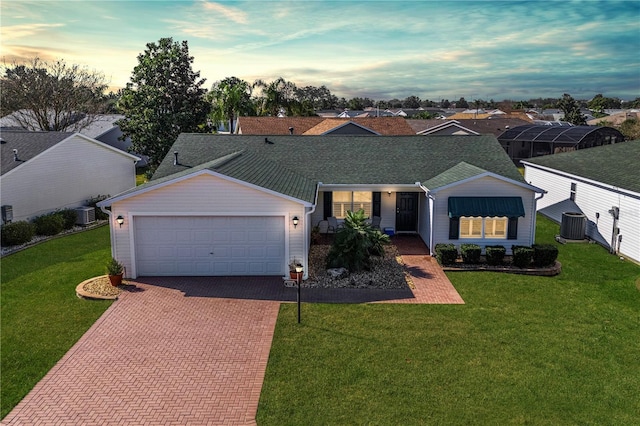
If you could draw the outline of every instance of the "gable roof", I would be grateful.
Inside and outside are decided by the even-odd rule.
[[[451,134],[458,135],[478,135],[479,133],[474,131],[459,124],[459,122],[455,120],[438,120],[439,123],[433,126],[423,130],[417,132],[417,134],[423,135],[427,135],[436,134],[441,131],[446,129],[455,128],[459,130]]]
[[[335,120],[327,119],[317,125],[308,130],[303,133],[305,135],[325,135],[332,134],[333,132],[348,126],[354,126],[361,130],[369,133],[372,135],[380,135],[375,131],[357,123],[352,120],[347,121],[338,123]]]
[[[321,123],[325,126],[324,132],[318,132],[313,134],[320,134],[349,122],[355,123],[382,135],[412,135],[416,134],[403,117],[364,117],[342,118],[328,118],[319,116],[307,117],[243,117],[238,117],[237,124],[238,134],[247,135],[289,135],[292,127],[294,136],[303,134]]]
[[[63,132],[37,132],[22,130],[2,130],[0,147],[1,163],[1,176],[42,154],[56,145],[75,136],[128,157],[136,161],[140,161],[140,158],[79,133]],[[17,150],[17,161],[15,161],[14,150]]]
[[[75,133],[65,132],[32,132],[24,130],[3,130],[1,134],[2,141],[0,144],[1,166],[1,174],[3,175],[21,165],[64,140],[72,136]],[[18,162],[14,160],[14,149],[17,151]]]
[[[635,192],[640,193],[640,177],[638,173],[638,167],[640,156],[640,140],[636,140],[568,152],[522,160],[522,163],[542,166]]]
[[[180,135],[155,173],[153,179],[162,178],[192,167],[223,157],[232,153],[245,150],[314,181],[326,184],[396,184],[401,185],[427,181],[463,161],[480,168],[516,181],[523,182],[523,178],[494,136],[400,136],[396,137],[382,136],[271,136],[267,138],[260,136],[197,134],[184,133]],[[174,165],[173,151],[178,151],[180,165]]]

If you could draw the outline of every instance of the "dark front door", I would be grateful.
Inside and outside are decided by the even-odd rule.
[[[396,195],[396,232],[415,232],[417,229],[418,207],[418,192],[398,192]]]

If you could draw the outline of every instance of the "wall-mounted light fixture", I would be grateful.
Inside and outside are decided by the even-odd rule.
[[[116,221],[119,225],[121,229],[123,222],[124,224],[124,219],[122,215],[118,215],[120,216],[117,216]]]
[[[292,219],[292,222],[294,226],[294,228],[296,228],[299,222],[299,218],[296,216],[295,215]]]
[[[391,191],[387,191],[388,197],[392,196],[391,195]]]

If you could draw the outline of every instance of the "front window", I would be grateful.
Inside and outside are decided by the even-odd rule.
[[[356,191],[333,191],[332,202],[333,216],[340,218],[345,218],[347,211],[357,211],[362,208],[367,216],[371,217],[372,213],[372,192]]]
[[[460,217],[460,232],[459,237],[462,239],[507,239],[507,231],[508,219],[504,217]]]

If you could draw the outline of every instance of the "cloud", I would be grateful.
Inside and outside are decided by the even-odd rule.
[[[64,24],[19,24],[21,25],[0,26],[0,35],[3,45],[13,42],[16,40],[28,37],[34,37],[46,31],[64,26]]]
[[[243,25],[248,24],[247,14],[245,12],[235,8],[225,6],[219,3],[204,1],[200,2],[202,8],[206,11],[212,11],[221,14],[224,18],[229,19],[237,24],[241,24]]]

